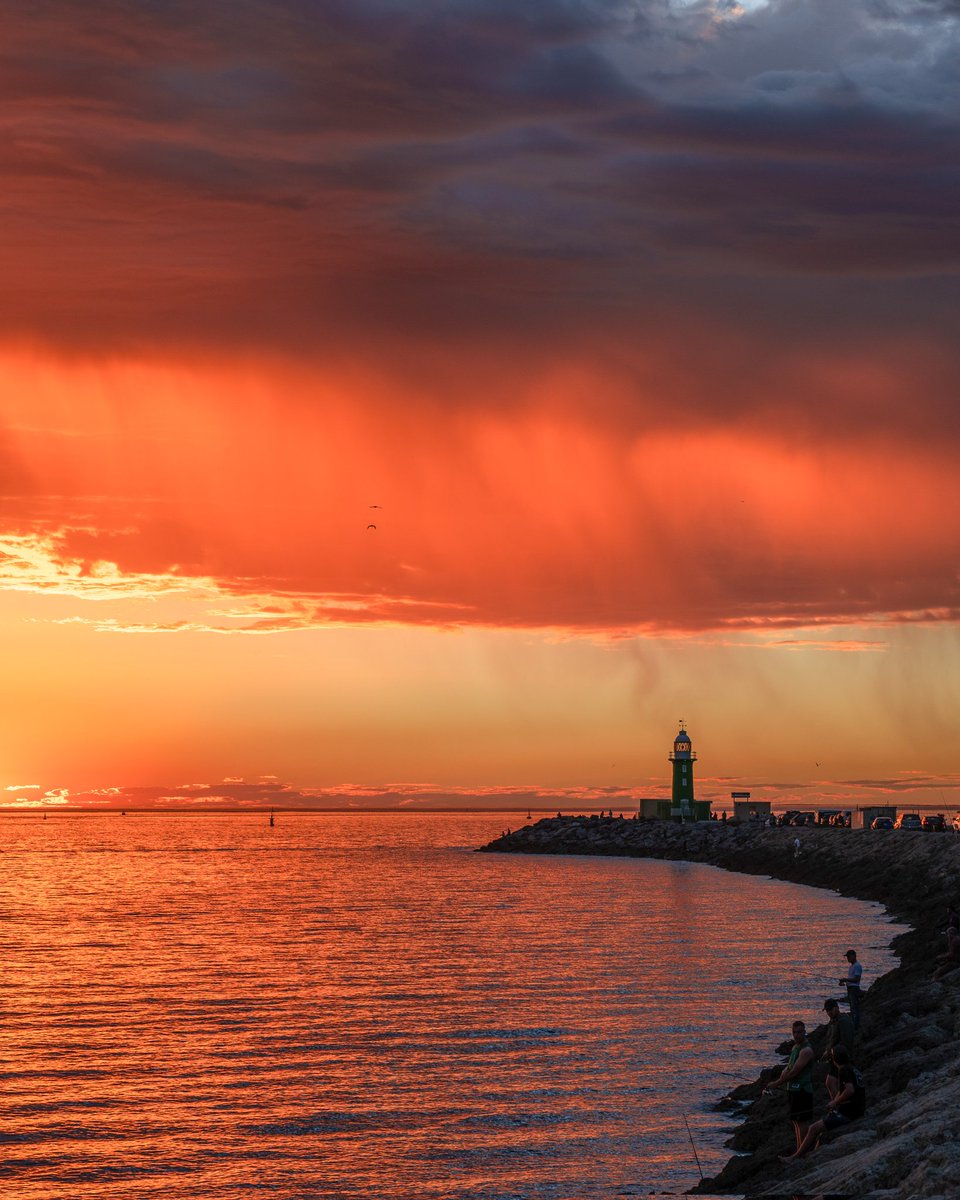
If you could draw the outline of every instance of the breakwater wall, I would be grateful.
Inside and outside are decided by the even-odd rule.
[[[946,947],[943,932],[947,903],[960,903],[960,838],[952,834],[723,824],[719,822],[679,823],[627,818],[557,816],[508,832],[480,849],[484,852],[645,857],[700,862],[739,872],[769,876],[882,903],[892,916],[914,927],[894,940],[899,966],[872,984],[867,993],[855,1058],[866,1077],[869,1100],[867,1115],[801,1163],[781,1164],[777,1155],[793,1150],[782,1095],[763,1097],[759,1077],[733,1090],[718,1106],[739,1110],[744,1120],[727,1145],[736,1154],[716,1177],[693,1190],[707,1193],[758,1196],[847,1196],[865,1200],[908,1200],[960,1196],[960,969],[938,982],[931,979],[934,957]],[[773,1048],[766,1069],[779,1068],[784,1047]],[[810,1038],[819,1054],[825,1031],[821,1026]],[[819,1070],[817,1116],[826,1099]]]

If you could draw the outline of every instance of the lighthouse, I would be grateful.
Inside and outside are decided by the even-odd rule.
[[[697,815],[694,798],[693,764],[696,760],[696,753],[692,751],[690,738],[681,719],[679,732],[675,739],[672,751],[668,758],[673,763],[671,817],[689,819],[696,819]]]

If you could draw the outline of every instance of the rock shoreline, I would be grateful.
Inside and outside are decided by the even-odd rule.
[[[508,833],[481,848],[483,852],[624,856],[684,860],[826,888],[854,898],[880,902],[894,918],[913,927],[892,941],[900,965],[870,985],[865,999],[856,1057],[868,1080],[868,1114],[846,1133],[833,1137],[805,1162],[781,1165],[777,1156],[792,1149],[781,1097],[761,1097],[760,1078],[733,1090],[718,1106],[741,1109],[744,1120],[727,1144],[736,1154],[718,1175],[697,1186],[692,1193],[790,1197],[813,1196],[856,1197],[860,1200],[935,1200],[960,1195],[960,969],[937,983],[930,979],[933,958],[946,947],[942,932],[947,904],[960,902],[960,839],[953,834],[859,831],[831,828],[766,827],[705,822],[688,824],[626,818],[557,816]],[[810,1037],[818,1054],[824,1034],[823,1026]],[[819,1112],[824,1094],[820,1070],[817,1095]],[[801,839],[801,855],[794,856],[794,839]]]

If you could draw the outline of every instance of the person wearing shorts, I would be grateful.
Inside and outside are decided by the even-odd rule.
[[[804,1157],[816,1147],[823,1132],[845,1128],[864,1114],[866,1105],[865,1089],[860,1071],[852,1064],[848,1050],[841,1044],[832,1049],[831,1056],[838,1075],[839,1091],[828,1101],[826,1114],[822,1119],[809,1125],[804,1137],[793,1155],[783,1156],[782,1162]]]
[[[813,1091],[812,1068],[814,1060],[814,1050],[807,1039],[804,1021],[795,1021],[792,1027],[793,1044],[788,1062],[778,1078],[765,1087],[764,1092],[781,1087],[787,1091],[788,1111],[795,1133],[797,1153],[804,1140],[813,1115]]]

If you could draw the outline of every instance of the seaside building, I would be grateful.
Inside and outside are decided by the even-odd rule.
[[[751,800],[751,792],[733,791],[731,795],[734,822],[760,821],[765,822],[771,817],[772,806],[770,801],[757,801]]]
[[[643,818],[656,819],[669,819],[670,811],[670,801],[657,798],[642,798],[637,801],[638,814]]]

